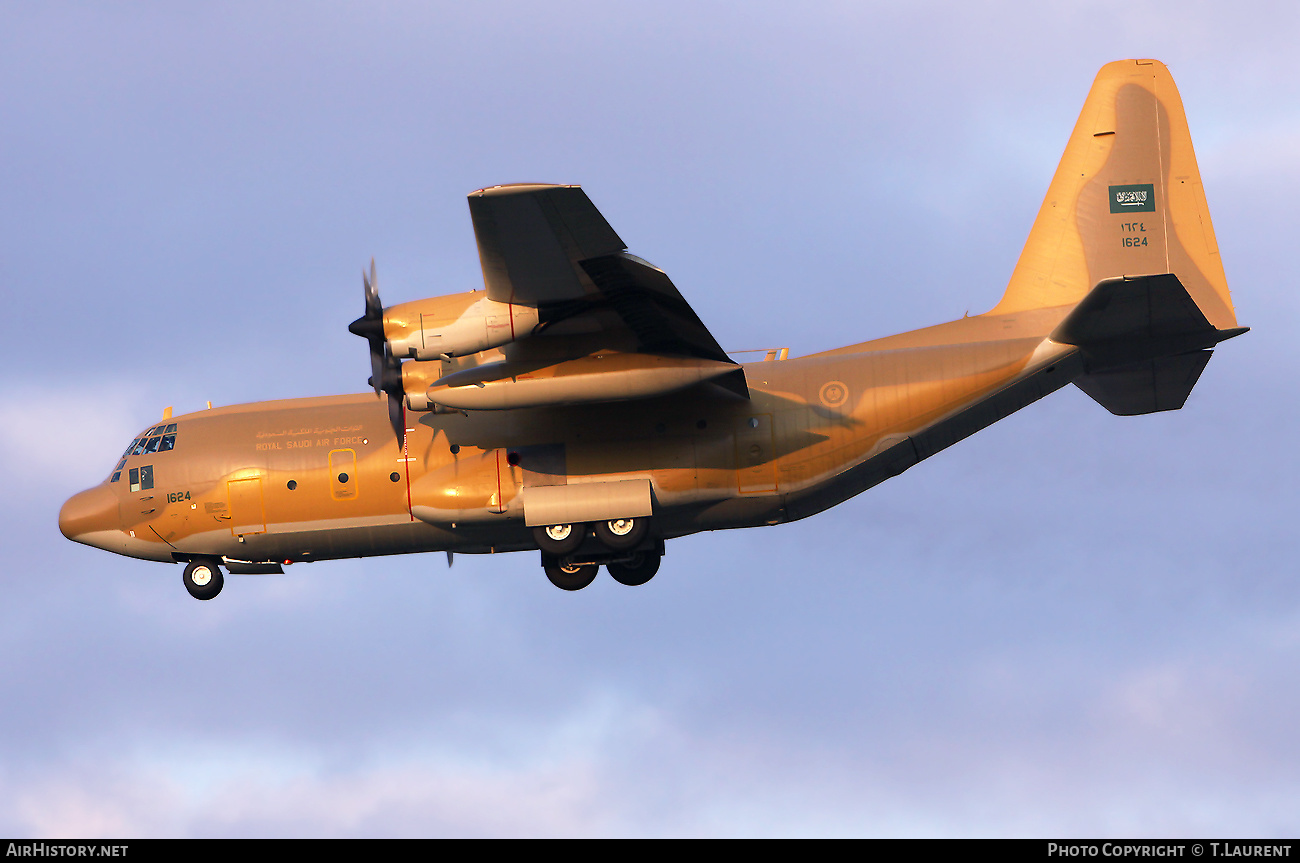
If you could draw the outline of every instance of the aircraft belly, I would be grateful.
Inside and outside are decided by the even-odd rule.
[[[908,394],[908,404],[921,412],[900,418],[897,412],[886,412],[887,424],[870,428],[870,432],[801,463],[809,475],[790,483],[785,496],[787,517],[797,519],[820,512],[900,473],[924,459],[1071,382],[1083,369],[1077,349],[1043,340],[1038,349],[1007,368],[977,372],[964,378],[964,389],[951,385],[942,392],[922,387]]]

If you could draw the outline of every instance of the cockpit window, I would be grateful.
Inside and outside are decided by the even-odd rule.
[[[138,468],[134,468],[130,469],[129,474],[130,492],[136,492],[154,488],[153,469],[151,465],[146,465]]]
[[[169,452],[175,448],[177,423],[167,423],[157,425],[145,431],[129,445],[124,453],[123,458],[161,452]]]

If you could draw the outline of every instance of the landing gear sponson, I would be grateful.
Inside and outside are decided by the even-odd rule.
[[[644,585],[658,571],[664,551],[663,541],[651,537],[649,517],[611,519],[596,522],[540,526],[533,529],[534,538],[541,550],[542,564],[548,578],[556,587],[571,591],[582,589],[593,582],[602,564],[618,583],[630,586]]]

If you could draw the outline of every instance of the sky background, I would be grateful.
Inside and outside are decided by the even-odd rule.
[[[1123,836],[1294,837],[1300,829],[1300,590],[1297,487],[1300,134],[1300,8],[1291,3],[598,3],[0,4],[0,467],[9,491],[0,500],[0,836]],[[830,512],[792,525],[674,539],[654,582],[631,590],[603,576],[579,594],[554,589],[532,555],[390,557],[293,567],[285,577],[231,576],[217,601],[194,602],[176,568],[122,558],[63,540],[56,522],[64,498],[103,479],[124,445],[163,410],[365,389],[367,348],[345,328],[362,310],[361,269],[374,255],[386,304],[482,286],[464,195],[481,186],[518,181],[580,183],[634,252],[664,268],[726,349],[787,346],[800,355],[985,311],[999,299],[1097,68],[1119,57],[1156,57],[1168,63],[1183,96],[1239,319],[1254,331],[1220,347],[1182,412],[1114,418],[1072,386]]]

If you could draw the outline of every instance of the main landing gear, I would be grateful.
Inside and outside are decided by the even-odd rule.
[[[649,518],[640,517],[602,521],[590,524],[579,523],[544,526],[533,528],[534,538],[542,552],[542,564],[548,578],[555,586],[568,591],[580,590],[593,582],[602,563],[618,583],[629,586],[639,586],[648,582],[658,571],[664,551],[663,541],[650,539]]]
[[[221,592],[224,580],[220,567],[214,562],[207,560],[194,560],[187,564],[183,573],[183,582],[188,592],[195,598],[201,600],[210,600]]]
[[[547,577],[555,586],[567,591],[575,591],[584,588],[594,581],[599,571],[599,565],[594,563],[582,564],[555,560],[549,561],[544,560],[543,564]]]

